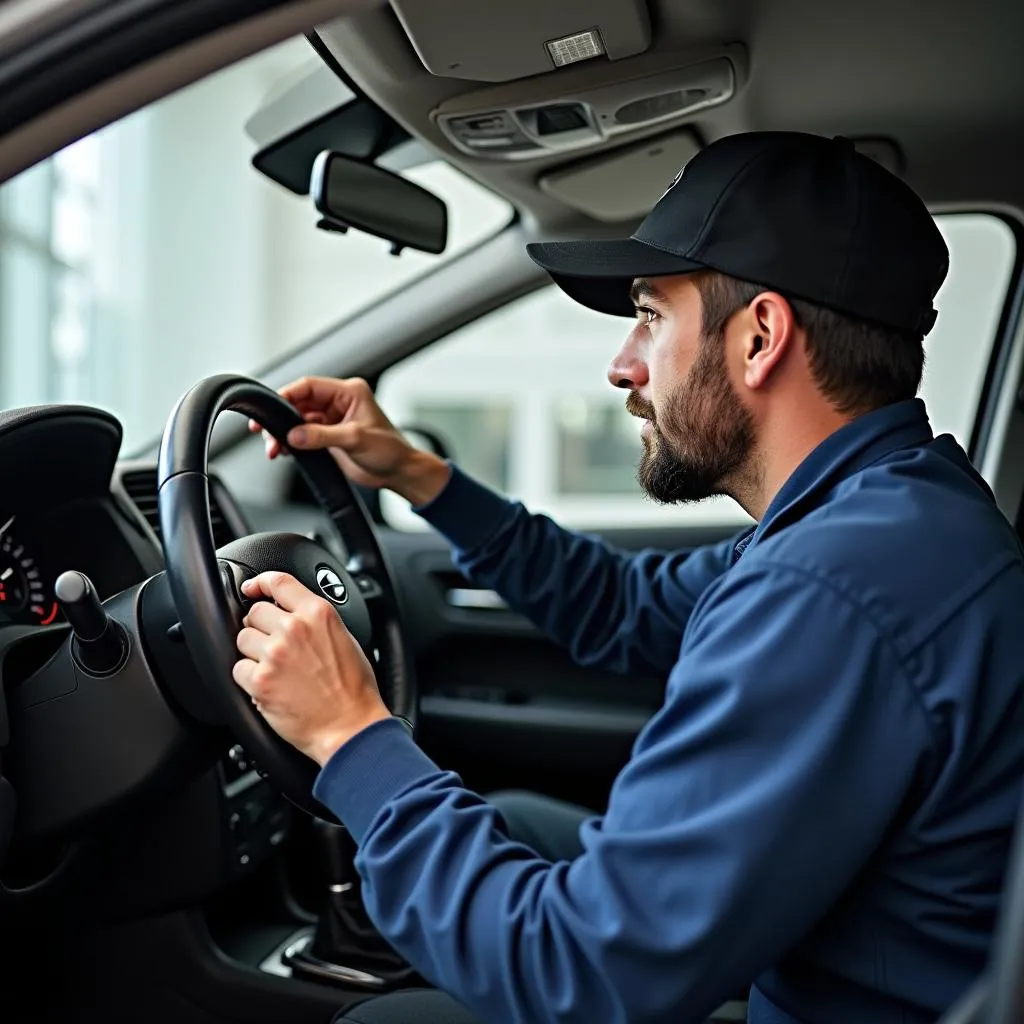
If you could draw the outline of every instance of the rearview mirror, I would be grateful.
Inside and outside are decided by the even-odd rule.
[[[311,174],[310,193],[322,219],[317,225],[323,229],[344,232],[351,227],[390,241],[395,255],[407,247],[435,254],[443,252],[446,246],[448,230],[447,206],[443,200],[420,186],[390,171],[331,151],[323,151],[316,157]]]

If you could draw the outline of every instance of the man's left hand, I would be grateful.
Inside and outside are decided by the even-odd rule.
[[[247,693],[272,728],[288,742],[322,766],[345,743],[372,723],[391,717],[378,691],[372,666],[329,602],[311,592],[290,574],[269,571],[243,583],[242,592],[247,598],[257,600],[246,616],[237,639],[238,650],[245,656],[233,668],[234,681]]]

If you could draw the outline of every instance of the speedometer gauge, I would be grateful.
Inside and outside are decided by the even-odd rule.
[[[48,625],[57,619],[59,609],[35,559],[28,551],[24,543],[20,542],[11,532],[13,517],[0,528],[0,607],[0,624],[18,623]]]

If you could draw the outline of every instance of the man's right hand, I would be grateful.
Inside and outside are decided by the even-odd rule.
[[[373,488],[390,488],[416,507],[425,505],[440,493],[449,479],[450,467],[436,455],[414,448],[390,421],[378,405],[368,384],[363,379],[337,379],[318,377],[305,377],[280,390],[280,394],[297,409],[307,422],[305,426],[295,428],[287,437],[287,449],[266,434],[267,457],[274,458],[289,451],[327,449],[345,475],[357,485]],[[250,420],[250,430],[256,433],[263,431],[260,425]]]

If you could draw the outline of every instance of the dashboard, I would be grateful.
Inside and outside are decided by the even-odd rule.
[[[65,781],[74,778],[74,764],[43,768],[39,757],[24,761],[19,777],[18,733],[25,716],[55,709],[73,690],[80,699],[87,691],[65,672],[50,691],[25,688],[31,672],[36,680],[58,645],[67,644],[68,627],[54,594],[54,583],[65,570],[76,570],[88,576],[103,602],[158,576],[164,568],[158,505],[158,472],[154,461],[120,459],[121,427],[115,416],[83,406],[43,406],[0,413],[0,480],[11,484],[0,501],[0,685],[0,726],[0,751],[8,781],[20,795],[30,796],[41,773],[58,772]],[[210,769],[193,789],[200,795],[190,814],[202,821],[219,868],[209,877],[211,886],[256,869],[286,837],[291,806],[257,773],[227,731],[213,730]],[[18,893],[56,887],[67,863],[89,845],[73,844],[78,853],[43,859],[35,846],[6,859],[0,872],[0,905]],[[210,476],[211,526],[217,548],[252,531],[235,501],[216,477]],[[170,899],[173,888],[166,873],[163,888],[146,885],[133,900]],[[107,895],[125,883],[111,867]],[[180,864],[167,864],[165,872],[181,871]]]
[[[90,577],[102,601],[141,582],[164,567],[157,502],[157,467],[152,461],[115,460],[120,443],[120,424],[102,411],[85,408],[54,406],[38,408],[35,418],[10,421],[12,413],[0,414],[0,481],[18,481],[17,497],[0,503],[0,639],[6,626],[49,626],[64,621],[54,594],[54,582],[65,571],[75,569]],[[211,479],[211,519],[217,547],[251,531],[220,480]]]
[[[147,578],[162,567],[162,554],[141,509],[133,503],[123,485],[118,459],[122,435],[120,423],[110,414],[86,407],[68,405],[36,407],[0,413],[0,480],[9,484],[0,503],[0,643],[7,626],[53,626],[63,619],[54,595],[54,580],[67,569],[77,569],[90,577],[103,600]],[[153,469],[154,500],[156,475]]]
[[[54,582],[65,570],[76,569],[89,576],[104,599],[144,579],[151,567],[133,542],[131,533],[139,534],[138,526],[129,521],[119,522],[120,515],[109,498],[78,498],[52,508],[0,509],[0,627],[17,624],[47,626],[64,620],[54,593]]]
[[[60,616],[59,607],[46,581],[49,577],[49,571],[38,556],[38,545],[24,539],[24,535],[12,531],[17,515],[10,515],[0,527],[0,610],[0,626],[28,622],[44,626],[52,624]],[[0,512],[0,518],[7,515]]]

